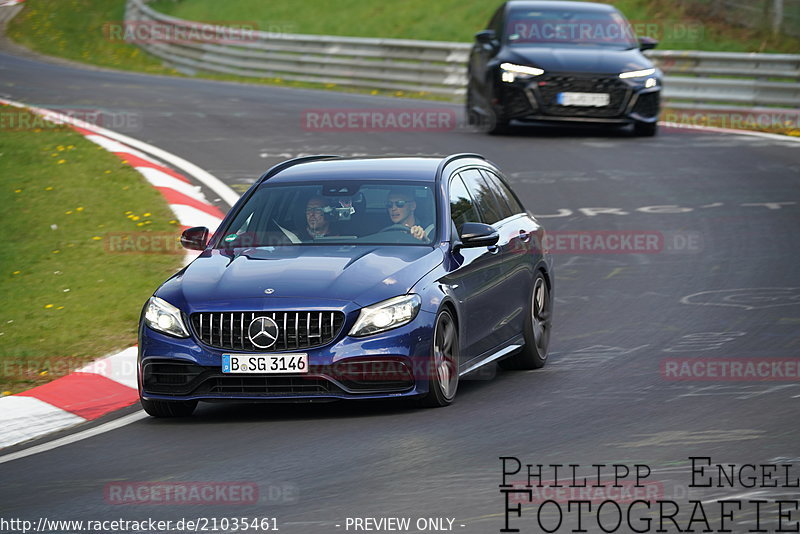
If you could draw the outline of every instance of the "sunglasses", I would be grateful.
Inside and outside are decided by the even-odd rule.
[[[384,206],[388,209],[390,209],[394,206],[395,206],[399,208],[403,208],[409,201],[402,200],[399,200],[395,201],[387,201]]]
[[[306,208],[306,211],[305,209],[306,214],[327,214],[333,211],[332,207],[327,206],[325,207],[316,207]]]

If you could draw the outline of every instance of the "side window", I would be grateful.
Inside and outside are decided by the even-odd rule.
[[[233,230],[236,234],[240,235],[248,231],[250,225],[254,215],[254,213],[250,213],[250,214],[246,219],[243,224],[239,226],[239,228],[232,227],[230,230]]]
[[[486,177],[492,189],[496,194],[502,206],[504,203],[510,211],[510,215],[524,213],[525,211],[524,207],[520,204],[516,197],[506,184],[497,175],[490,171],[483,170],[483,173]]]
[[[452,219],[460,235],[464,223],[469,222],[481,222],[477,212],[475,208],[473,200],[466,187],[457,173],[451,178],[450,185],[449,200]]]
[[[475,201],[478,210],[482,218],[482,222],[490,225],[495,223],[502,219],[502,217],[496,200],[479,170],[475,169],[469,169],[460,173],[464,182]]]

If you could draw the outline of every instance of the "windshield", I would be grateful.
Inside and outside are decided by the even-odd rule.
[[[252,195],[225,230],[217,248],[256,247],[297,245],[301,246],[318,245],[430,245],[436,236],[436,204],[431,186],[416,182],[370,181],[339,182],[326,181],[317,183],[287,184],[264,184]]]
[[[544,45],[548,46],[559,45],[584,45],[628,49],[638,46],[634,32],[627,20],[619,12],[572,11],[537,9],[513,10],[509,16],[505,31],[507,42],[511,45]]]

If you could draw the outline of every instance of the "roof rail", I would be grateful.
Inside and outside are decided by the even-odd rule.
[[[438,183],[440,181],[444,168],[451,163],[459,159],[470,158],[475,158],[489,162],[485,157],[479,154],[473,153],[459,153],[457,154],[453,154],[442,159],[437,169],[435,179]]]
[[[298,164],[319,160],[332,159],[338,159],[342,157],[338,155],[310,155],[312,156],[307,156],[295,158],[276,164],[263,174],[256,183],[260,184],[273,176],[279,172]]]

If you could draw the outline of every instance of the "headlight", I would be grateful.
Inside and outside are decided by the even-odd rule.
[[[646,77],[655,74],[656,70],[654,67],[653,68],[641,70],[625,72],[619,74],[619,77],[623,79],[636,78]]]
[[[392,298],[362,309],[358,318],[349,335],[355,337],[371,335],[389,330],[407,324],[415,318],[420,308],[421,300],[417,294],[411,294]]]
[[[500,66],[502,70],[502,81],[511,83],[517,79],[526,79],[544,74],[544,70],[538,68],[513,64],[511,63],[502,63]]]
[[[164,300],[156,297],[150,297],[145,314],[145,321],[148,326],[155,330],[172,336],[184,338],[189,337],[188,331],[182,320],[180,310]]]

